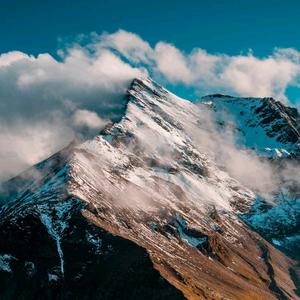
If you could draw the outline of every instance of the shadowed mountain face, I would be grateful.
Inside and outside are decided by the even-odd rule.
[[[298,205],[300,201],[297,180],[287,184],[287,164],[297,165],[299,156],[299,115],[296,110],[288,108],[272,99],[235,98],[219,95],[208,96],[195,104],[179,98],[149,79],[135,79],[125,95],[127,106],[122,119],[108,126],[95,138],[78,145],[72,145],[5,184],[1,196],[2,206],[0,210],[0,299],[152,299],[297,299],[298,271],[296,263],[284,254],[297,253],[299,231]],[[261,193],[262,186],[255,182],[248,185],[238,173],[227,165],[224,154],[238,155],[248,151],[255,154],[255,163],[262,163],[282,175],[276,177],[276,187],[268,190],[271,200]],[[231,144],[226,141],[228,128],[235,138]],[[243,169],[243,161],[239,159],[239,168]]]
[[[57,250],[57,244],[39,217],[30,214],[19,218],[14,222],[3,222],[0,230],[1,250],[11,255],[2,257],[2,270],[0,274],[0,289],[1,299],[184,299],[182,294],[160,276],[159,272],[155,270],[146,250],[127,240],[113,235],[90,223],[81,216],[79,202],[73,206],[69,226],[62,235],[61,248],[63,252],[62,258]],[[63,273],[60,263],[63,259]]]

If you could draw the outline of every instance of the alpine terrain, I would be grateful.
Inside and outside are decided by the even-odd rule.
[[[126,105],[117,121],[109,123],[97,136],[82,143],[74,143],[2,185],[0,198],[0,299],[174,299],[300,299],[300,187],[299,183],[300,135],[300,116],[296,108],[290,108],[271,98],[238,98],[217,94],[204,97],[195,103],[179,98],[150,79],[134,79],[124,96]]]

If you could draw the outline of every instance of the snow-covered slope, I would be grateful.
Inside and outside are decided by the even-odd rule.
[[[196,131],[198,126],[198,117],[201,112],[196,106],[169,93],[151,81],[141,81],[135,80],[128,94],[129,99],[126,114],[120,122],[104,130],[101,135],[76,147],[73,158],[70,163],[72,178],[72,192],[82,199],[88,198],[90,193],[101,190],[117,199],[114,204],[110,199],[110,205],[113,205],[146,211],[159,209],[162,203],[170,208],[180,210],[177,204],[182,202],[180,198],[176,193],[170,191],[169,185],[176,186],[184,191],[186,198],[202,212],[214,206],[221,210],[228,212],[239,210],[234,199],[243,198],[244,205],[248,204],[254,199],[255,195],[228,176],[226,172],[220,170],[206,154],[199,151],[190,134],[185,129]],[[119,199],[120,192],[131,195],[127,198]],[[132,194],[136,194],[139,199],[131,199]],[[113,182],[115,190],[110,189]],[[148,199],[149,194],[154,200]],[[140,196],[138,190],[142,191]]]
[[[18,278],[30,278],[35,271],[43,280],[40,285],[46,285],[52,294],[66,281],[65,293],[73,294],[75,285],[82,286],[94,280],[100,269],[107,275],[107,269],[101,269],[101,263],[108,260],[111,252],[115,253],[114,260],[107,263],[108,267],[123,257],[125,261],[130,260],[132,251],[145,251],[159,274],[150,275],[156,280],[161,276],[168,281],[158,288],[162,299],[186,297],[193,299],[297,299],[294,283],[289,273],[293,263],[245,224],[239,215],[249,213],[256,202],[256,194],[233,178],[215,160],[215,154],[203,142],[205,129],[207,105],[197,105],[177,97],[149,79],[135,79],[126,94],[127,107],[122,120],[106,127],[98,136],[79,145],[72,145],[16,179],[11,180],[6,187],[7,193],[2,195],[3,205],[0,212],[0,239],[6,241],[0,249],[3,283],[0,287],[0,293],[7,295],[11,280]],[[40,256],[33,253],[45,250],[42,245],[50,245],[50,264],[43,264]],[[298,143],[284,140],[275,135],[286,151],[292,154]],[[84,247],[87,259],[72,254],[72,246]],[[114,299],[103,297],[104,286],[93,288],[93,298]],[[21,246],[27,251],[21,252],[19,243],[12,238],[24,234],[25,238]],[[267,144],[259,144],[258,150],[274,147],[271,136]],[[135,299],[136,285],[131,282],[134,293],[123,295],[123,299]],[[145,261],[144,279],[149,275],[149,262]],[[142,266],[135,261],[130,267],[137,272]],[[140,298],[155,299],[154,295],[141,293]],[[145,279],[143,292],[152,290]],[[98,267],[98,271],[90,272],[92,264]],[[33,236],[32,231],[36,226],[39,236]],[[80,261],[80,268],[73,267],[76,260]],[[125,255],[123,249],[132,249]],[[116,236],[123,238],[116,242]],[[112,279],[117,275],[109,273]],[[276,144],[276,149],[284,149],[280,147]]]
[[[240,144],[249,148],[253,149],[260,154],[269,157],[285,157],[293,155],[299,155],[300,143],[300,116],[297,109],[284,106],[283,104],[271,98],[237,98],[229,96],[219,95],[210,95],[202,98],[198,105],[205,105],[211,108],[217,121],[221,125],[228,125],[230,120],[236,131],[237,138]]]
[[[287,163],[293,166],[293,172],[289,176],[290,178],[285,178],[278,182],[278,188],[274,192],[273,199],[274,203],[269,203],[259,197],[244,218],[252,227],[273,242],[273,244],[298,257],[297,252],[300,246],[300,223],[299,212],[300,190],[299,186],[300,170],[299,157],[300,159],[300,116],[298,111],[294,108],[287,107],[272,98],[238,98],[222,95],[211,95],[202,98],[198,103],[199,106],[209,110],[216,121],[220,129],[229,126],[234,133],[237,145],[239,148],[253,149],[258,156],[270,159],[269,164],[274,164],[274,170],[282,171]],[[294,181],[293,186],[285,187],[291,183],[288,181]]]

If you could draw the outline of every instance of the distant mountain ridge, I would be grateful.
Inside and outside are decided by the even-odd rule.
[[[261,154],[274,157],[283,156],[299,156],[300,142],[300,116],[297,109],[286,106],[272,98],[244,98],[221,95],[210,95],[202,98],[199,103],[211,103],[215,112],[218,117],[220,122],[229,115],[234,119],[235,124],[244,136],[244,146],[252,147]],[[223,117],[220,113],[224,113]]]

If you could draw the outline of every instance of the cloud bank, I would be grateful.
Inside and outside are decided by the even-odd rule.
[[[242,96],[248,96],[259,97],[270,96],[278,98],[283,101],[287,101],[285,93],[288,86],[294,86],[299,87],[300,65],[300,52],[291,48],[276,48],[268,57],[262,58],[255,57],[250,50],[247,55],[230,56],[225,54],[210,54],[206,50],[199,48],[195,48],[189,53],[185,53],[171,44],[163,41],[158,42],[153,48],[145,41],[135,34],[121,30],[112,34],[94,35],[94,42],[93,47],[100,49],[107,47],[116,51],[130,62],[136,65],[140,64],[146,67],[154,77],[162,78],[166,83],[177,84],[182,84],[194,88],[199,94],[208,93],[224,92],[236,94]],[[129,43],[125,43],[126,39]]]
[[[68,144],[82,132],[98,132],[109,120],[118,118],[125,104],[123,96],[130,82],[134,78],[148,74],[164,84],[185,86],[194,89],[197,95],[220,92],[232,93],[244,96],[273,96],[286,101],[285,93],[288,86],[299,86],[299,69],[300,53],[293,49],[276,49],[269,57],[257,58],[250,52],[246,55],[231,56],[224,54],[212,54],[200,48],[195,48],[189,53],[185,53],[171,44],[164,41],[151,45],[136,34],[120,30],[114,33],[91,34],[84,45],[78,42],[59,50],[57,59],[46,52],[35,57],[18,51],[0,54],[0,166],[1,170],[0,181],[7,179],[50,155]]]

